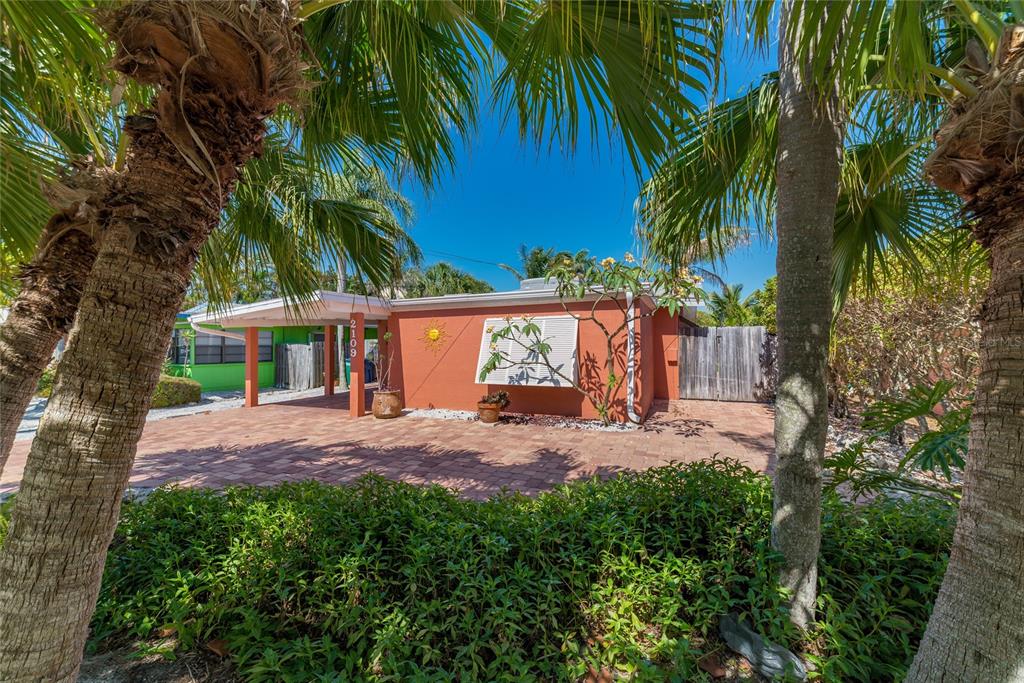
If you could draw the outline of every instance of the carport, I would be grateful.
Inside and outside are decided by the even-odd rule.
[[[242,328],[245,345],[245,407],[258,406],[258,342],[260,329],[284,326],[319,325],[324,327],[324,393],[327,397],[334,393],[334,372],[338,354],[335,345],[337,326],[348,324],[350,329],[350,354],[351,364],[350,395],[350,413],[357,417],[365,414],[365,381],[363,365],[365,326],[367,321],[375,321],[382,344],[391,309],[389,302],[377,297],[322,291],[318,291],[311,299],[300,302],[290,302],[282,298],[273,299],[250,304],[235,305],[191,316],[190,321],[196,330],[238,338],[238,333],[214,330],[207,326],[216,325],[222,328]]]

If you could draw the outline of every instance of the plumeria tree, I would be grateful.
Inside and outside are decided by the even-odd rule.
[[[586,398],[605,424],[610,424],[618,390],[627,379],[620,356],[624,341],[640,319],[652,317],[659,309],[666,309],[673,317],[689,301],[699,296],[702,279],[685,268],[673,270],[653,267],[627,253],[621,263],[610,257],[598,262],[594,259],[583,262],[567,256],[553,266],[547,277],[556,281],[556,290],[564,312],[581,323],[594,326],[604,337],[605,357],[589,371],[578,376],[570,369],[551,360],[551,338],[546,336],[534,317],[505,317],[503,327],[489,327],[491,355],[481,369],[479,381],[484,382],[494,371],[518,368],[528,371],[540,365],[554,377],[572,387]],[[631,423],[640,421],[628,408],[626,414]],[[651,301],[653,305],[641,304],[641,300]]]

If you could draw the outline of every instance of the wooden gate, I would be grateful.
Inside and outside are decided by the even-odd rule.
[[[679,339],[679,374],[680,398],[731,401],[770,401],[774,399],[776,371],[775,355],[775,335],[768,334],[763,326],[740,327],[707,327],[681,328]]]
[[[309,344],[277,344],[276,352],[275,385],[279,387],[302,390],[323,386],[324,358],[324,342],[314,342]]]

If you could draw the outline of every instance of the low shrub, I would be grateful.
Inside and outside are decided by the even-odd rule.
[[[93,648],[173,628],[183,648],[197,648],[214,639],[225,640],[241,676],[250,681],[367,680],[580,680],[589,665],[610,667],[643,680],[689,680],[707,676],[695,666],[700,655],[722,647],[715,636],[719,614],[743,611],[768,639],[815,653],[817,676],[827,680],[890,680],[903,674],[921,635],[945,565],[953,520],[952,510],[933,501],[877,502],[857,509],[826,495],[821,564],[820,623],[810,643],[803,644],[788,624],[775,578],[777,559],[770,547],[771,482],[734,463],[720,461],[660,468],[604,481],[577,482],[533,499],[510,493],[485,502],[463,500],[438,487],[422,488],[368,476],[348,487],[296,482],[271,488],[232,488],[222,492],[183,489],[157,490],[143,503],[127,503],[110,553],[93,627]]]
[[[36,396],[49,398],[51,394],[55,377],[56,367],[55,363],[46,367],[41,374],[37,385]]]
[[[154,393],[151,408],[162,408],[198,402],[201,398],[201,387],[200,383],[190,378],[161,374]]]

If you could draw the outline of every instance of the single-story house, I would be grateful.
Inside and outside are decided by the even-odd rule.
[[[334,342],[337,326],[345,326],[351,390],[350,411],[357,416],[365,413],[363,394],[366,339],[391,333],[390,342],[381,344],[384,354],[394,354],[390,385],[401,391],[405,407],[474,410],[481,396],[499,389],[510,392],[512,412],[598,418],[590,402],[566,381],[536,364],[492,371],[482,383],[479,374],[490,353],[491,330],[504,326],[506,318],[529,317],[541,326],[551,346],[550,358],[564,367],[564,374],[583,386],[606,379],[607,344],[596,322],[576,319],[594,312],[599,322],[616,327],[623,322],[624,297],[595,304],[597,297],[563,302],[556,293],[554,283],[535,279],[523,281],[519,290],[422,298],[394,299],[321,291],[300,307],[280,299],[233,306],[223,311],[187,311],[178,328],[206,330],[192,344],[192,376],[204,382],[204,390],[245,382],[247,406],[258,405],[258,388],[273,385],[276,344],[324,340],[324,376],[337,375]],[[614,351],[616,376],[626,378],[614,391],[612,417],[621,421],[646,415],[655,399],[677,398],[679,389],[676,347],[680,328],[695,325],[695,302],[672,317],[665,308],[655,312],[652,300],[643,297],[627,302],[637,313],[654,313],[636,320],[630,334],[619,335]],[[326,382],[325,393],[333,393],[333,382]]]

